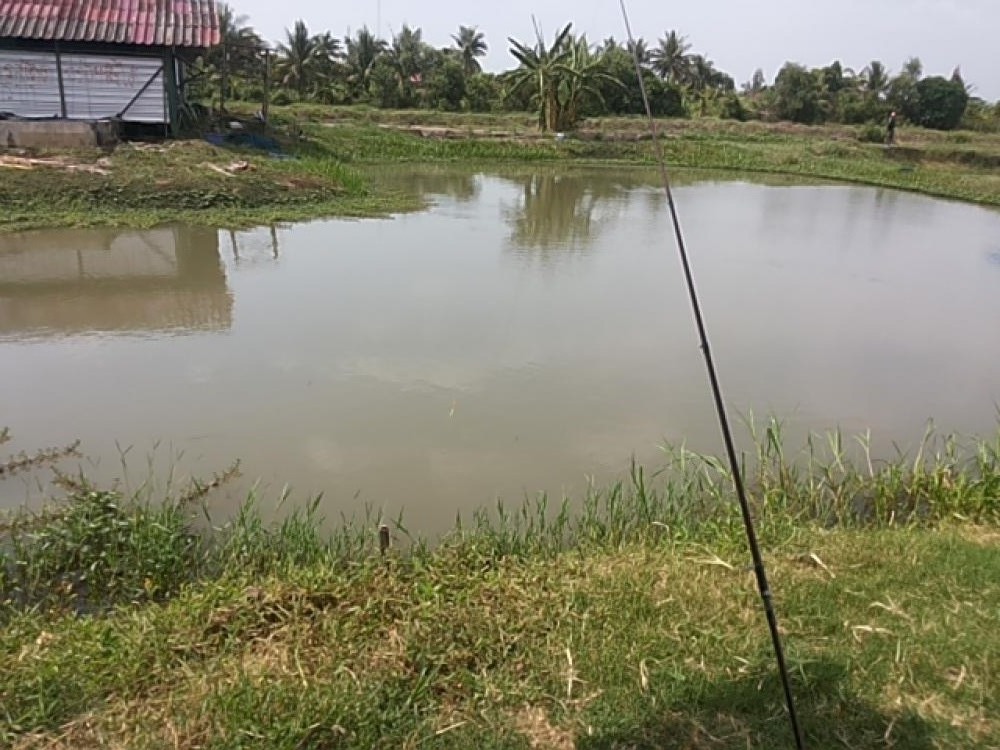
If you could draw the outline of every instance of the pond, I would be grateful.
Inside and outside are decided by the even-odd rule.
[[[410,528],[431,534],[498,497],[515,504],[539,491],[580,495],[589,481],[606,482],[624,474],[631,456],[655,468],[664,442],[686,441],[693,450],[721,453],[703,365],[661,193],[654,172],[593,169],[481,173],[428,168],[384,177],[396,188],[417,191],[430,199],[428,211],[388,219],[323,221],[237,233],[181,227],[136,231],[52,231],[0,236],[0,424],[12,428],[12,452],[83,440],[84,471],[102,482],[126,473],[132,487],[148,476],[209,476],[239,457],[244,477],[215,501],[216,513],[229,513],[257,479],[263,508],[271,508],[287,482],[294,503],[322,490],[326,516],[350,515],[367,504],[394,516],[403,508]],[[872,431],[881,454],[915,443],[932,417],[940,429],[987,435],[996,430],[1000,380],[1000,212],[870,187],[780,184],[688,174],[677,188],[677,199],[727,399],[735,413],[780,416],[798,439],[810,430]],[[0,481],[0,508],[38,500],[38,476]]]

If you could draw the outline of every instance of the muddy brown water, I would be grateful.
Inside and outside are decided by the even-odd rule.
[[[219,517],[233,510],[253,482],[268,513],[287,483],[294,503],[322,490],[325,515],[352,514],[367,504],[394,516],[403,507],[410,528],[431,533],[449,526],[458,512],[542,491],[580,495],[589,481],[606,482],[622,476],[631,456],[655,467],[664,441],[684,441],[695,450],[721,451],[704,370],[655,175],[639,171],[589,170],[495,173],[418,169],[386,177],[399,189],[418,191],[432,202],[428,210],[387,220],[325,221],[238,233],[181,227],[136,231],[89,230],[0,234],[0,423],[12,429],[11,453],[82,439],[87,459],[76,463],[100,482],[124,475],[133,488],[154,474],[158,487],[194,474],[204,477],[241,458],[244,477],[212,502]],[[770,184],[697,175],[683,181],[677,196],[727,398],[734,412],[781,415],[793,441],[814,429],[872,430],[881,455],[916,443],[931,417],[942,431],[989,435],[996,430],[1000,379],[1000,212],[868,187]],[[0,481],[0,508],[39,501],[44,473]]]

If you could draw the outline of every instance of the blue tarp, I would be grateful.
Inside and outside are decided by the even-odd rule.
[[[213,145],[220,147],[229,147],[252,148],[265,151],[275,156],[284,156],[279,143],[274,138],[258,134],[246,132],[231,132],[229,133],[211,133],[204,136],[204,140]]]

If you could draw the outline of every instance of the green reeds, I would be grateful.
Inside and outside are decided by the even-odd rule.
[[[396,547],[380,553],[375,530],[387,521],[371,508],[330,528],[321,515],[322,497],[294,508],[287,492],[278,500],[279,521],[266,522],[256,492],[230,519],[211,519],[211,492],[233,474],[164,491],[144,482],[134,494],[95,489],[78,477],[56,477],[69,497],[38,514],[16,513],[0,527],[0,745],[13,748],[130,747],[278,748],[385,747],[743,748],[784,746],[787,731],[728,475],[718,460],[670,445],[657,472],[633,464],[623,481],[557,502],[541,496],[479,512],[432,544],[393,519]],[[745,419],[753,447],[744,460],[787,642],[801,717],[810,747],[980,748],[999,744],[996,611],[1000,595],[998,438],[970,441],[929,431],[916,450],[891,461],[876,461],[870,436],[814,435],[792,451],[780,421]]]
[[[83,479],[58,476],[59,483],[68,493],[66,500],[39,514],[15,513],[0,524],[0,599],[7,607],[54,606],[84,611],[172,596],[191,581],[218,578],[236,571],[262,575],[318,564],[330,566],[366,565],[379,557],[376,530],[381,518],[369,507],[359,519],[341,519],[332,532],[321,513],[321,496],[284,514],[287,494],[277,504],[281,520],[265,524],[255,492],[232,518],[219,525],[198,513],[208,494],[235,475],[236,466],[207,483],[196,483],[154,500],[146,487],[131,496],[92,487]],[[987,440],[965,440],[928,429],[913,455],[900,454],[892,461],[875,461],[868,433],[846,441],[840,431],[808,437],[802,450],[790,452],[778,420],[759,424],[751,417],[745,420],[754,452],[744,456],[744,470],[755,513],[765,538],[788,534],[801,527],[886,528],[932,524],[951,519],[996,524],[1000,519],[1000,436]],[[455,529],[435,541],[408,531],[401,516],[391,523],[400,546],[391,553],[413,561],[442,546],[492,565],[506,557],[549,557],[568,551],[610,550],[667,540],[739,546],[741,526],[728,469],[718,459],[675,446],[664,446],[664,464],[653,472],[633,463],[625,479],[604,487],[590,486],[583,497],[553,500],[544,495],[477,511],[467,520],[458,517]]]

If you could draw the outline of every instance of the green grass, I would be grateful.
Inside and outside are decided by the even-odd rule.
[[[174,222],[208,226],[236,227],[313,218],[323,215],[369,216],[419,207],[419,198],[387,193],[373,194],[363,176],[315,144],[289,144],[294,159],[276,159],[259,152],[217,148],[201,141],[179,141],[162,148],[123,145],[107,156],[98,151],[43,154],[39,157],[61,159],[72,166],[104,169],[108,174],[46,166],[28,170],[2,168],[0,203],[5,207],[0,230],[13,231],[42,227],[119,225],[145,227]],[[250,169],[225,175],[211,167],[225,168],[236,161],[248,161]]]
[[[4,526],[0,659],[0,743],[13,747],[227,747],[741,748],[790,746],[768,640],[725,470],[715,458],[669,449],[663,471],[652,475],[633,467],[629,481],[550,508],[543,497],[518,508],[478,514],[430,547],[396,524],[397,545],[384,558],[376,552],[374,516],[325,534],[315,503],[267,526],[253,504],[214,531],[199,527],[195,508],[225,475],[155,505],[61,478],[71,498],[38,516],[17,515]],[[870,462],[866,438],[847,442],[837,433],[811,440],[799,454],[787,450],[777,421],[758,426],[749,421],[758,451],[747,459],[755,507],[809,747],[975,748],[1000,744],[1000,628],[1000,439],[967,442],[929,435],[918,452],[889,463]]]
[[[780,747],[789,745],[767,639],[744,555],[725,541],[715,545],[666,540],[543,557],[487,558],[455,543],[419,558],[356,566],[302,565],[266,577],[237,573],[192,585],[165,603],[121,608],[105,618],[23,614],[8,623],[0,640],[5,742],[15,747],[87,747],[109,742],[128,747],[393,747],[423,745],[434,747]],[[934,529],[803,531],[767,540],[769,562],[802,719],[811,747],[990,747],[1000,741],[997,719],[1000,571],[996,529],[949,527]]]
[[[200,141],[180,142],[162,150],[121,147],[99,162],[100,152],[54,154],[80,165],[104,164],[110,175],[46,167],[28,170],[2,168],[0,231],[59,226],[117,225],[143,227],[174,221],[200,225],[238,227],[327,216],[373,216],[415,209],[423,205],[421,196],[390,190],[384,180],[373,179],[372,167],[389,164],[460,164],[479,169],[525,165],[654,165],[654,150],[643,118],[605,118],[587,121],[564,143],[536,132],[532,114],[462,114],[296,105],[272,109],[278,130],[306,137],[285,139],[285,146],[296,159],[276,160],[259,153],[218,149]],[[865,141],[866,128],[841,126],[817,127],[704,119],[659,121],[669,164],[673,167],[820,178],[900,189],[991,205],[1000,205],[1000,136],[968,132],[944,133],[914,129],[901,132],[901,147],[890,150]],[[254,169],[225,177],[205,165],[224,166],[239,158],[249,161]]]

